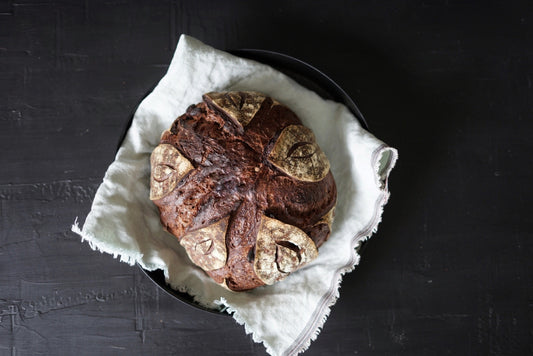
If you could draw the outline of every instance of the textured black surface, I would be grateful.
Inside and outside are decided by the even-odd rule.
[[[333,77],[356,101],[374,134],[400,150],[400,160],[389,181],[392,194],[377,235],[367,244],[361,265],[344,279],[340,297],[320,335],[306,355],[533,354],[533,219],[528,205],[532,199],[533,135],[533,7],[528,2],[402,1],[359,2],[337,1],[297,2],[200,1],[0,1],[0,355],[108,354],[265,355],[264,346],[254,343],[232,319],[192,309],[162,292],[136,267],[132,267],[92,250],[69,230],[76,215],[83,223],[94,195],[132,113],[142,96],[164,75],[180,32],[188,33],[218,48],[260,48],[285,53],[306,61]]]

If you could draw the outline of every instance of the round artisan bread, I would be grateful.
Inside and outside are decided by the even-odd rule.
[[[248,290],[259,286],[273,284],[317,257],[319,247],[329,236],[334,213],[337,191],[327,158],[316,142],[313,132],[303,125],[294,112],[270,97],[257,92],[213,92],[203,95],[203,102],[189,107],[186,113],[176,119],[169,130],[163,132],[160,143],[151,154],[151,182],[150,199],[158,206],[162,223],[167,230],[178,238],[191,260],[218,283],[234,291]]]

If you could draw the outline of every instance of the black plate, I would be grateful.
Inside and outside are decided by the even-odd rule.
[[[251,49],[230,50],[229,52],[240,57],[254,60],[269,65],[290,77],[306,88],[312,90],[325,99],[331,100],[342,103],[351,111],[363,127],[368,130],[368,126],[363,116],[352,99],[347,94],[343,89],[324,73],[310,65],[300,60],[287,55],[265,50]],[[198,309],[213,313],[220,315],[229,315],[222,312],[222,309],[213,309],[207,308],[195,302],[192,296],[186,293],[180,292],[173,289],[167,284],[162,270],[148,271],[141,268],[150,279],[170,295],[183,302]],[[364,243],[360,245],[359,253],[364,244]]]
[[[362,114],[354,102],[344,90],[328,76],[313,66],[296,58],[283,54],[266,50],[250,49],[240,49],[236,50],[228,51],[232,54],[266,64],[289,76],[303,86],[315,92],[323,98],[342,103],[351,111],[358,120],[363,128],[368,130],[368,125]]]

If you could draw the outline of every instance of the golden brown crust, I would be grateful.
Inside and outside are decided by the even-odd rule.
[[[295,226],[287,224],[275,219],[270,218],[266,216],[262,216],[256,243],[256,253],[254,261],[254,270],[257,275],[265,284],[269,285],[284,278],[291,272],[306,264],[314,259],[318,256],[318,251],[313,241],[300,229]]]
[[[227,252],[225,240],[229,217],[227,217],[215,223],[198,230],[188,233],[182,237],[180,243],[185,249],[191,260],[205,271],[209,271],[221,268],[226,264]]]
[[[168,144],[161,144],[155,148],[151,155],[151,170],[150,199],[153,200],[161,199],[168,194],[173,191],[177,184],[193,167],[191,163],[174,147]]]
[[[213,104],[218,109],[243,127],[247,126],[259,110],[266,97],[261,93],[249,91],[247,92],[239,91],[241,92],[211,92],[204,95],[204,99]]]
[[[269,161],[278,168],[290,176],[302,181],[311,182],[317,182],[323,179],[329,171],[330,167],[329,161],[324,153],[318,145],[312,131],[308,128],[302,125],[290,125],[282,131],[273,148],[269,156]]]

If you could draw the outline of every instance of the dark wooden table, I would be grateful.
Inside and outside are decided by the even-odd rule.
[[[389,181],[392,195],[378,232],[366,246],[360,266],[344,279],[340,297],[318,339],[305,354],[312,355],[521,355],[533,353],[533,216],[531,212],[533,169],[533,8],[530,2],[408,1],[349,2],[345,1],[288,2],[210,1],[88,1],[3,0],[0,9],[0,355],[157,355],[265,355],[263,345],[255,344],[231,318],[198,311],[164,294],[139,270],[92,250],[69,230],[77,215],[82,223],[133,111],[146,92],[164,75],[180,33],[186,33],[220,49],[259,48],[285,53],[309,62],[330,75],[353,97],[368,120],[371,132],[399,150],[401,158]]]

